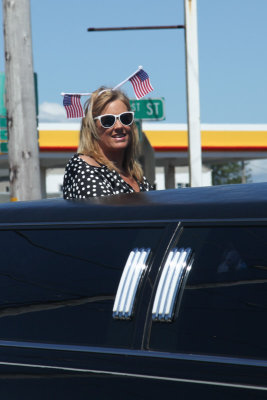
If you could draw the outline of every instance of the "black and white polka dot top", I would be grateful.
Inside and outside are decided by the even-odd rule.
[[[134,191],[132,187],[124,181],[118,173],[114,170],[109,170],[106,166],[102,165],[98,167],[90,165],[81,158],[76,153],[70,160],[66,166],[63,185],[63,195],[64,199],[83,198],[115,195],[122,193],[133,193]],[[144,176],[143,182],[137,182],[140,188],[140,191],[146,191],[153,190],[153,188]]]

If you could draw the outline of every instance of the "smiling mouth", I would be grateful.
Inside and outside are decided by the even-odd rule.
[[[125,134],[121,134],[123,133],[120,134],[112,135],[112,138],[123,138],[127,135]]]

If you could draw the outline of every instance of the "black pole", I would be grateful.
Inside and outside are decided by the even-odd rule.
[[[98,28],[92,28],[92,27],[87,29],[88,32],[105,31],[113,31],[132,30],[140,30],[159,29],[183,29],[186,27],[183,25],[171,25],[169,26],[146,26],[128,27],[116,27]]]

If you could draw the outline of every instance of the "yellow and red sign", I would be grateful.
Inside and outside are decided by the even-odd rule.
[[[233,126],[229,125],[225,127],[222,125],[207,127],[206,125],[201,131],[202,151],[258,151],[267,150],[267,125],[250,125]],[[40,124],[39,131],[39,143],[41,151],[76,151],[78,146],[79,138],[79,127],[73,124],[73,128],[68,126],[66,130],[65,124],[58,124],[55,130],[51,123],[51,128],[47,128],[48,124],[44,124],[44,128]],[[186,129],[182,128],[175,129],[175,123],[173,129],[165,129],[163,123],[159,128],[143,129],[151,145],[156,152],[165,151],[186,151],[188,147],[188,137]]]

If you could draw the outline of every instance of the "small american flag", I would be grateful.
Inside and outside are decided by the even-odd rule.
[[[82,117],[85,115],[84,114],[80,99],[82,97],[79,95],[73,95],[65,94],[63,98],[63,106],[65,107],[67,115],[67,118],[77,118]]]
[[[132,83],[135,94],[137,99],[139,99],[143,97],[147,94],[154,90],[150,83],[149,77],[147,73],[142,69],[140,69],[134,76],[130,78],[130,82]]]

